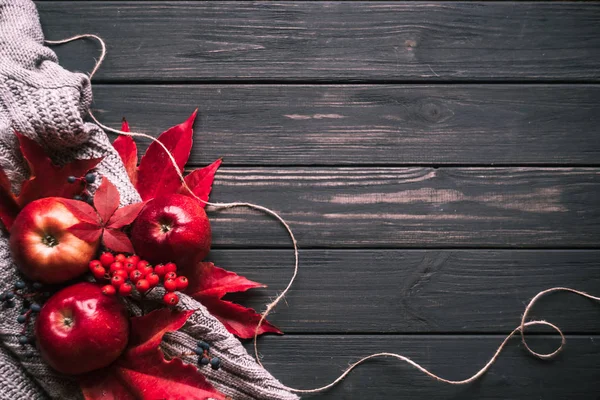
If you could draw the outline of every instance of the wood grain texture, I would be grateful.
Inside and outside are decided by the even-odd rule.
[[[600,336],[585,336],[567,337],[566,351],[553,361],[541,361],[530,356],[524,351],[518,339],[513,340],[490,371],[475,384],[457,387],[436,382],[404,363],[393,359],[372,360],[351,373],[343,383],[323,394],[309,397],[313,399],[428,399],[437,400],[576,399],[595,400],[600,389],[600,365],[598,361],[600,354]],[[288,385],[301,388],[312,388],[324,385],[332,381],[351,363],[361,357],[375,352],[388,351],[401,353],[448,379],[463,379],[472,375],[490,358],[504,336],[399,336],[393,335],[375,336],[289,336],[284,337],[270,337],[262,339],[260,348],[266,368]],[[552,351],[559,342],[555,336],[537,336],[528,340],[532,347],[539,351]]]
[[[219,85],[96,85],[94,89],[96,114],[107,124],[118,127],[123,116],[138,130],[155,135],[186,119],[197,106],[200,111],[195,127],[195,147],[190,160],[191,164],[207,164],[223,156],[227,165],[333,165],[480,164],[596,164],[600,162],[600,136],[596,133],[600,122],[600,86],[591,85]],[[139,148],[146,149],[147,140]]]
[[[386,81],[393,80],[435,81],[456,80],[576,80],[597,81],[600,77],[600,37],[598,33],[600,10],[598,3],[432,2],[120,2],[50,2],[38,2],[43,27],[49,39],[60,39],[84,32],[95,32],[105,39],[109,47],[109,54],[97,77],[101,81],[135,81],[284,80]],[[56,49],[63,63],[70,69],[90,70],[97,55],[96,44],[76,43]]]
[[[278,211],[292,226],[301,247],[413,247],[598,247],[600,235],[600,170],[596,168],[383,168],[371,169],[349,168],[257,168],[221,169],[217,175],[211,199],[220,202],[243,201],[260,204]],[[289,247],[289,239],[283,228],[268,216],[244,209],[232,209],[209,214],[212,220],[214,245],[233,247]]]
[[[599,250],[566,250],[371,250],[359,249],[354,250],[303,250],[300,254],[300,270],[298,278],[286,299],[269,319],[287,333],[504,333],[516,327],[528,301],[540,291],[557,286],[566,286],[598,295],[600,286]],[[292,250],[214,250],[209,257],[215,264],[266,284],[269,288],[252,290],[229,298],[261,311],[269,301],[286,286],[292,273]],[[531,318],[545,319],[572,333],[592,333],[600,331],[600,304],[565,292],[544,297],[534,309]]]

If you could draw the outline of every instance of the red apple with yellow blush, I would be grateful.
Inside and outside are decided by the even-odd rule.
[[[206,257],[210,249],[211,243],[211,227],[205,211],[200,202],[190,197],[178,194],[173,194],[156,198],[147,203],[134,222],[131,234],[131,240],[137,254],[154,264],[161,263],[174,262],[182,266],[190,266]]]
[[[63,289],[52,296],[43,306],[36,320],[35,331],[37,346],[44,360],[54,369],[62,373],[72,375],[86,373],[107,366],[118,358],[126,348],[129,336],[129,321],[126,309],[118,296],[107,296],[102,293],[101,286],[87,282],[82,282]]]
[[[10,248],[17,265],[24,275],[32,280],[49,284],[62,283],[85,273],[99,246],[99,239],[91,243],[82,240],[68,231],[70,227],[81,221],[64,205],[62,198],[48,197],[31,202],[21,210],[10,229]]]

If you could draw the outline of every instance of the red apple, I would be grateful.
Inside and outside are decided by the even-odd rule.
[[[10,246],[13,257],[24,275],[32,280],[50,284],[64,282],[87,272],[88,265],[97,251],[99,240],[91,243],[82,240],[69,232],[68,228],[81,221],[62,203],[62,198],[50,197],[37,200],[28,204],[18,215],[10,231]]]
[[[53,368],[62,373],[71,375],[84,373],[107,366],[118,358],[124,350],[127,344],[129,335],[129,321],[125,306],[117,296],[109,296],[102,294],[100,285],[84,282],[67,287],[54,295],[43,306],[38,316],[35,327],[37,346],[44,360]]]
[[[155,264],[173,261],[180,265],[194,265],[197,261],[201,261],[209,253],[211,242],[211,231],[210,224],[204,209],[198,201],[190,197],[176,194],[155,198],[148,203],[135,220],[131,234],[131,239],[136,252],[143,258]]]

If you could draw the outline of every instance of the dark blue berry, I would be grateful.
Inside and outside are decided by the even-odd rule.
[[[10,291],[7,291],[4,295],[5,300],[9,300],[13,299],[15,295],[14,292]]]
[[[73,184],[71,183],[75,183],[77,179],[75,176],[70,176],[67,178],[67,182]]]
[[[21,345],[24,345],[29,343],[29,337],[22,335],[21,337],[20,335],[18,340]]]
[[[15,299],[10,299],[6,301],[6,307],[9,308],[14,308],[16,305],[15,301],[13,300]]]
[[[21,309],[20,312],[21,315],[26,314],[29,310],[29,308],[25,308],[25,307]]]
[[[199,359],[198,363],[201,365],[208,365],[210,361],[210,359],[206,357],[199,357]]]
[[[21,281],[17,281],[14,286],[16,290],[17,289],[24,289],[26,286],[25,282]]]
[[[74,200],[81,201],[83,200],[83,197],[80,195],[75,195],[73,198]]]
[[[87,183],[94,183],[96,178],[95,174],[90,172],[85,175],[85,179]]]
[[[40,312],[41,308],[40,304],[34,303],[32,305],[31,303],[30,309],[31,311],[36,313]]]
[[[199,347],[198,347],[194,349],[195,354],[199,355],[203,355],[204,353],[204,349],[203,349]]]
[[[34,290],[38,290],[42,289],[43,285],[42,284],[38,282],[34,282],[32,286]]]
[[[215,370],[217,370],[219,369],[221,365],[221,361],[219,357],[213,357],[210,361],[211,368]]]
[[[17,317],[17,322],[20,323],[25,323],[27,319],[26,315],[25,315],[22,314]]]
[[[210,345],[207,343],[203,341],[198,341],[197,346],[202,349],[208,351],[210,349]]]

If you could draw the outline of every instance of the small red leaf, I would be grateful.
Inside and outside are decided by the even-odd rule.
[[[94,205],[104,225],[106,225],[110,218],[118,208],[120,200],[120,196],[116,187],[105,177],[104,177],[100,186],[97,190],[94,196]]]
[[[0,168],[0,219],[8,231],[17,215],[19,211],[19,207],[16,201],[14,194],[12,193],[11,186],[10,182],[4,171]]]
[[[20,207],[23,207],[30,202],[45,197],[58,197],[71,198],[77,194],[81,194],[84,188],[80,183],[67,184],[67,177],[71,176],[80,177],[84,175],[101,161],[101,159],[78,160],[68,163],[61,167],[55,165],[36,142],[24,136],[17,133],[21,151],[28,165],[30,172],[30,177],[22,185],[17,202]]]
[[[180,186],[180,181],[177,173],[171,162],[169,157],[158,143],[152,142],[148,148],[145,154],[142,158],[138,170],[138,179],[136,187],[143,201],[148,200],[153,198],[160,194],[168,194],[177,192]],[[160,135],[158,139],[171,153],[176,161],[178,168],[182,170],[189,157],[192,145],[192,127],[197,113],[197,109],[185,122],[169,129]]]
[[[129,253],[134,253],[133,247],[127,235],[123,232],[116,229],[107,228],[104,229],[103,238],[104,245],[108,248],[116,252]]]
[[[254,337],[256,328],[261,316],[252,309],[227,301],[210,296],[200,296],[196,298],[207,308],[207,310],[214,316],[226,327],[229,332],[243,339],[249,339]],[[262,323],[258,333],[260,335],[268,332],[282,334],[280,330],[265,320]]]
[[[109,220],[107,225],[109,228],[118,229],[130,224],[134,221],[143,208],[147,202],[139,202],[117,209]]]
[[[199,169],[193,171],[185,177],[185,181],[188,186],[196,196],[205,201],[208,201],[210,192],[211,192],[215,174],[222,162],[222,159],[219,159],[206,167]],[[183,186],[179,189],[180,194],[189,195],[189,191]],[[202,207],[206,207],[204,203],[201,203]]]
[[[95,243],[99,239],[102,234],[103,228],[97,224],[91,224],[87,222],[80,222],[68,228],[68,231],[80,239],[89,243]]]
[[[81,201],[69,199],[61,199],[61,203],[67,207],[72,214],[81,221],[96,225],[100,227],[101,222],[98,215],[96,211],[93,207],[86,203]]]
[[[186,292],[192,296],[211,296],[220,299],[227,293],[240,292],[246,291],[253,288],[266,287],[266,285],[251,281],[244,277],[230,271],[217,267],[212,262],[202,262],[197,265],[195,270],[191,272],[186,272],[189,282]]]
[[[242,292],[252,288],[265,287],[265,285],[251,281],[242,276],[215,266],[209,262],[200,262],[193,271],[183,271],[190,281],[186,293],[199,301],[233,334],[245,339],[254,337],[255,331],[261,316],[253,310],[221,299],[226,293]],[[263,321],[258,333],[262,334],[268,332],[283,333],[267,321]]]
[[[175,331],[181,328],[194,312],[193,310],[179,311],[166,308],[162,308],[153,311],[144,316],[131,318],[131,331],[127,354],[128,358],[141,356],[158,347],[163,337],[166,332]]]
[[[137,147],[135,142],[132,137],[125,135],[121,135],[113,142],[113,146],[119,155],[124,165],[129,178],[135,187],[138,173],[137,166],[138,159],[137,154]],[[129,132],[129,128],[127,123],[124,119],[121,131]]]

